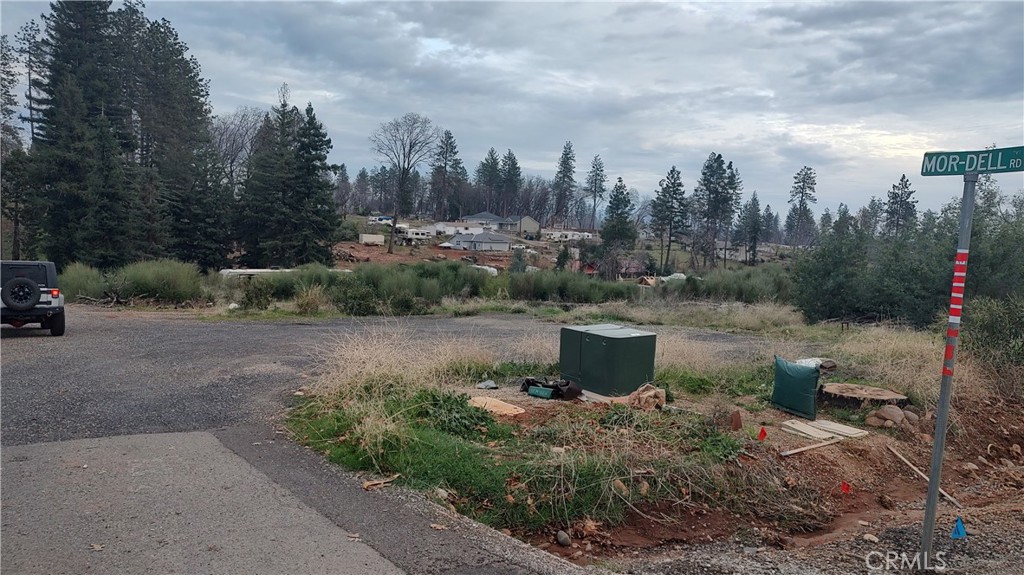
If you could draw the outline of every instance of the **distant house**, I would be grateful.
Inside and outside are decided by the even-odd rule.
[[[529,235],[534,236],[540,233],[540,224],[536,220],[529,216],[511,216],[498,222],[497,227],[498,230],[504,232]]]
[[[460,234],[455,236],[449,241],[455,249],[478,251],[510,251],[511,240],[504,236],[487,232],[476,234]]]
[[[472,225],[467,222],[438,222],[434,224],[434,228],[436,235],[443,235],[448,236],[462,234],[479,234],[485,231],[483,227],[478,225]]]
[[[462,217],[457,220],[458,222],[462,222],[470,224],[475,224],[486,229],[498,229],[498,223],[506,219],[489,212],[485,211],[477,214]]]

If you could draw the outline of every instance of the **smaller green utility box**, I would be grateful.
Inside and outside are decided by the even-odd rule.
[[[587,326],[562,327],[560,337],[560,370],[562,379],[576,383],[585,390],[608,396],[620,396],[627,395],[646,383],[653,381],[656,346],[656,334],[614,324],[598,324]]]

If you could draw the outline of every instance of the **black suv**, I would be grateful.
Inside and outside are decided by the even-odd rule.
[[[65,319],[64,298],[58,286],[56,267],[53,262],[31,261],[1,261],[0,266],[0,283],[3,287],[0,291],[0,317],[0,322],[19,327],[32,323],[38,323],[42,329],[49,329],[52,336],[62,336],[65,332]]]

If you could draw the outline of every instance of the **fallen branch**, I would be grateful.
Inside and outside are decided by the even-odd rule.
[[[886,446],[889,450],[908,466],[918,475],[926,481],[930,481],[929,477],[920,470],[902,455],[897,450],[891,446]],[[959,502],[940,487],[939,492],[949,501],[958,508],[964,507]]]
[[[843,440],[844,438],[840,437],[803,447],[779,453],[781,457],[786,457],[802,452],[834,444]]]

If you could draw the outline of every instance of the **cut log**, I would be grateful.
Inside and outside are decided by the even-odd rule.
[[[824,394],[842,398],[847,400],[880,402],[884,403],[905,401],[908,399],[906,396],[887,389],[863,385],[846,383],[828,383],[823,386],[822,391]]]

